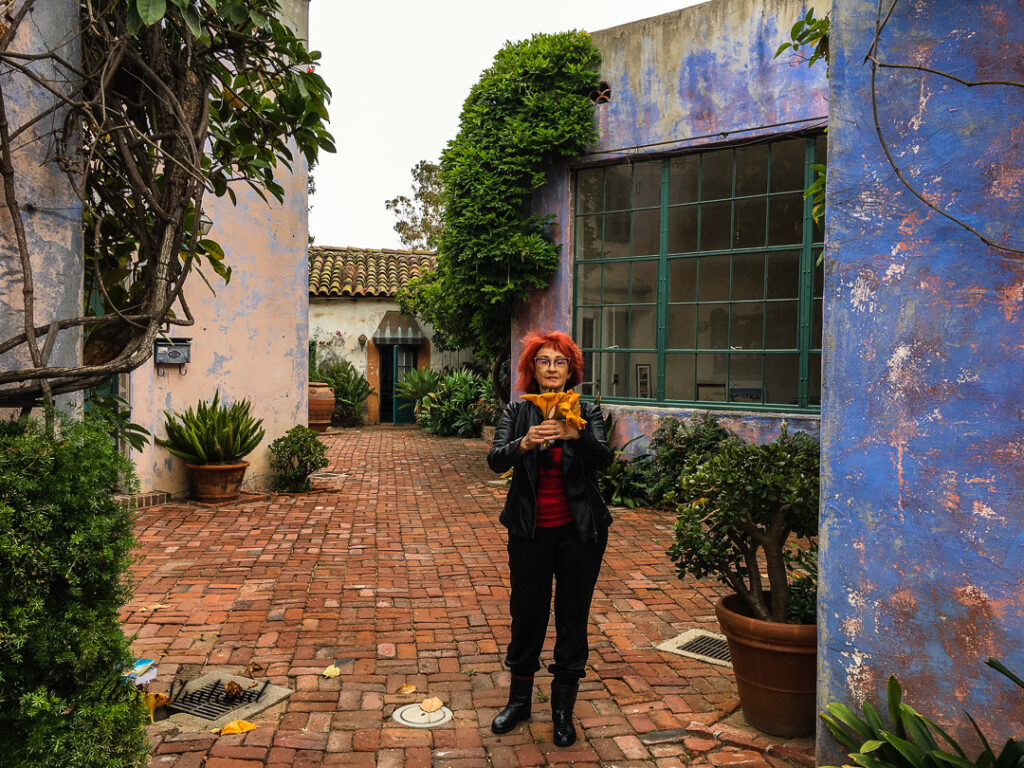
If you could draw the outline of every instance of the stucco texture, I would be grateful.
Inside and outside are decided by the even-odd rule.
[[[970,711],[995,744],[1020,731],[1024,716],[1024,695],[982,662],[991,655],[1024,673],[1024,409],[1024,306],[1022,255],[992,248],[942,213],[957,217],[995,242],[1024,250],[1024,26],[1024,2],[995,0],[964,5],[933,0],[899,0],[879,40],[881,61],[949,72],[966,80],[1010,80],[1019,86],[967,86],[940,75],[917,70],[880,69],[873,89],[870,64],[863,61],[875,34],[877,6],[872,0],[835,0],[833,20],[824,343],[823,455],[820,650],[820,701],[883,701],[887,676],[899,676],[910,704],[955,734],[974,741],[962,710]],[[821,733],[818,762],[843,760],[833,740]],[[904,187],[884,154],[883,140],[900,172],[932,205],[925,204]],[[882,140],[873,119],[873,93]]]

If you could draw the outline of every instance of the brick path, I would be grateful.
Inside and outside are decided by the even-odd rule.
[[[160,674],[149,690],[167,692],[174,678],[191,679],[210,670],[244,674],[252,661],[263,667],[251,675],[295,690],[287,700],[251,718],[259,728],[247,734],[218,737],[206,731],[185,731],[165,720],[150,727],[154,768],[258,768],[262,766],[450,766],[454,768],[560,765],[642,767],[712,764],[759,768],[813,765],[811,740],[782,742],[747,728],[738,711],[731,671],[656,650],[654,646],[694,626],[717,628],[712,608],[720,587],[680,582],[664,552],[671,540],[671,515],[662,512],[618,510],[592,611],[590,667],[575,709],[580,740],[570,749],[554,748],[547,698],[550,675],[539,673],[533,720],[500,737],[490,733],[489,721],[504,703],[509,674],[500,665],[508,635],[504,531],[496,521],[505,489],[490,484],[483,441],[434,438],[415,428],[367,428],[326,435],[334,477],[319,480],[312,494],[256,496],[218,508],[173,503],[139,512],[137,528],[142,554],[136,568],[136,594],[122,614],[138,655],[158,658]],[[454,711],[454,721],[429,731],[404,727],[390,719],[393,709],[427,696],[438,696]],[[328,680],[319,673],[332,662],[341,668],[341,676]],[[406,682],[418,687],[413,695],[395,693]]]

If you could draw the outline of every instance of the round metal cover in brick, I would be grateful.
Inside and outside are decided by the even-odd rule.
[[[409,704],[396,709],[393,714],[393,719],[400,724],[415,728],[432,728],[448,722],[453,718],[453,712],[447,707],[442,707],[434,712],[429,713],[424,711],[419,704]]]

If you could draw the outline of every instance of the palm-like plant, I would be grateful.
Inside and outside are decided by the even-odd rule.
[[[190,407],[181,416],[164,410],[166,438],[159,438],[154,441],[174,455],[192,464],[226,464],[237,463],[254,450],[265,436],[261,419],[255,419],[250,415],[251,405],[248,400],[241,400],[229,406],[220,404],[218,389],[210,403],[201,400],[195,408]]]

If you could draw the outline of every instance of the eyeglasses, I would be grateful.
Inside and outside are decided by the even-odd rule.
[[[534,359],[535,367],[542,368],[548,368],[552,366],[558,369],[564,369],[568,367],[569,359],[562,357],[551,359],[540,357]]]

